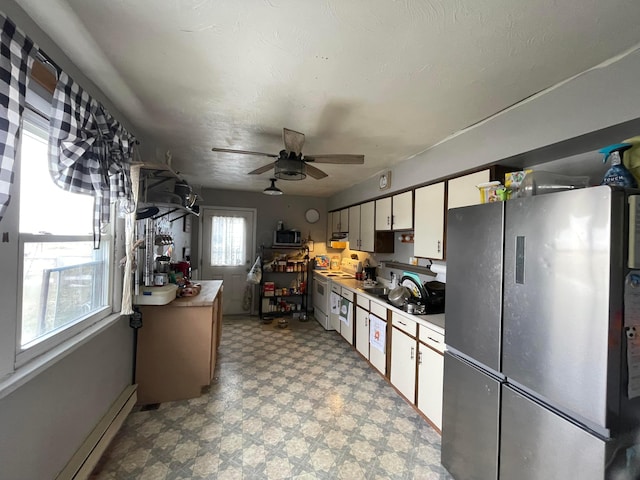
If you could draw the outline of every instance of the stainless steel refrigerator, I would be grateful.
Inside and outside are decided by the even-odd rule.
[[[636,360],[627,361],[627,353],[634,353],[636,323],[640,334],[640,259],[635,211],[640,198],[632,192],[603,186],[449,210],[447,223],[447,283],[445,340],[446,344],[442,438],[442,463],[457,480],[566,479],[640,478],[640,432],[640,379],[634,377]]]

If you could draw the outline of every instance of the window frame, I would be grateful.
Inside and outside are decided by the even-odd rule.
[[[116,242],[118,237],[116,233],[117,216],[115,212],[115,205],[111,204],[112,220],[108,227],[108,231],[103,234],[101,241],[102,248],[106,249],[107,258],[105,262],[106,271],[105,300],[106,305],[94,313],[56,329],[35,339],[24,346],[21,345],[22,329],[24,254],[26,243],[42,243],[86,241],[93,242],[93,235],[64,235],[21,233],[19,227],[17,232],[19,256],[17,278],[17,299],[15,341],[15,356],[14,369],[18,368],[70,341],[89,328],[102,321],[119,310],[114,304],[116,283],[116,272],[114,255],[117,250]],[[48,136],[48,121],[43,114],[41,109],[29,102],[26,106],[23,115],[21,126],[21,134],[27,127],[33,135]],[[22,173],[21,149],[17,148],[14,187],[18,191],[15,197],[17,205],[19,225],[20,180]],[[29,99],[35,98],[36,103],[46,101],[35,92],[27,90],[33,94]]]

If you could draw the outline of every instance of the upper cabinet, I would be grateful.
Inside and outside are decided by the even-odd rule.
[[[348,232],[349,225],[348,222],[348,213],[349,209],[343,209],[339,211],[335,211],[331,213],[332,217],[332,232]]]
[[[419,188],[415,190],[415,216],[414,239],[414,256],[423,257],[434,259],[444,259],[444,222],[445,200],[445,182],[440,182],[435,184]]]
[[[348,216],[349,248],[353,250],[361,250],[361,206],[359,205],[348,208]]]
[[[375,229],[381,231],[388,231],[392,230],[392,211],[391,209],[392,201],[391,197],[386,197],[375,201]]]
[[[477,185],[491,181],[491,171],[488,169],[449,180],[448,183],[448,193],[447,208],[449,209],[479,204],[480,202],[480,194]]]
[[[349,208],[349,248],[353,250],[380,253],[392,253],[394,249],[393,240],[393,234],[391,231],[385,232],[376,232],[375,227],[375,202],[371,201],[366,203]]]
[[[392,196],[392,226],[393,230],[407,230],[413,228],[413,191],[409,191]]]
[[[359,250],[364,251],[373,252],[375,247],[374,243],[375,239],[375,201],[371,201],[360,205],[360,241]]]
[[[375,224],[376,230],[382,231],[401,230],[405,230],[413,228],[413,194],[411,190],[403,193],[377,200],[375,201],[376,212],[375,217],[376,221]]]

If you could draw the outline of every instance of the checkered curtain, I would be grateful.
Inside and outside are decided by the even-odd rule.
[[[11,200],[11,187],[14,177],[13,171],[16,148],[18,144],[21,119],[24,108],[26,87],[28,75],[34,60],[30,53],[38,50],[35,44],[18,29],[13,22],[0,12],[0,114],[0,222]]]
[[[52,179],[60,187],[71,192],[94,195],[94,214],[93,231],[95,248],[99,248],[101,228],[110,222],[110,204],[112,199],[119,199],[122,210],[127,213],[133,211],[134,205],[131,191],[130,166],[135,138],[124,129],[104,108],[65,73],[61,71],[54,94],[50,117],[49,166]]]

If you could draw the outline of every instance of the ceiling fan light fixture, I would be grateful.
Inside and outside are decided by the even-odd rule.
[[[276,187],[275,184],[276,179],[275,178],[271,178],[270,180],[271,182],[270,186],[266,188],[263,192],[264,194],[269,195],[282,195],[283,191]]]
[[[277,179],[286,180],[302,180],[306,178],[306,165],[303,161],[298,159],[281,158],[275,161],[274,175]]]

